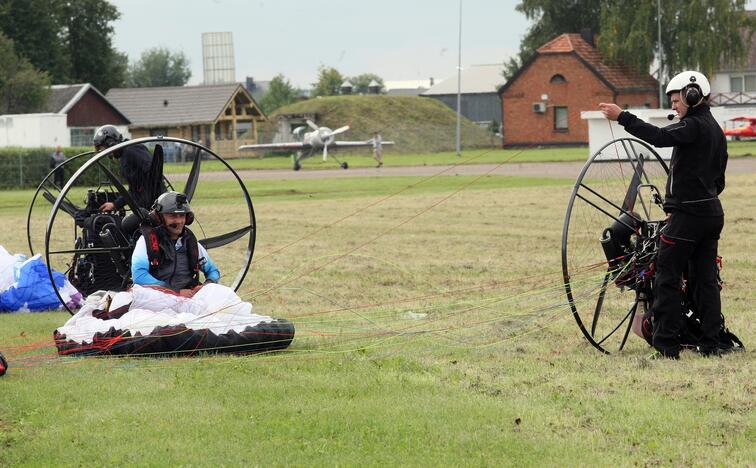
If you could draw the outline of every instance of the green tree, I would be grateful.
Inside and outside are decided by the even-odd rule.
[[[63,40],[69,56],[71,69],[69,78],[73,82],[90,82],[104,93],[112,87],[123,86],[128,62],[126,55],[115,50],[112,44],[113,27],[112,23],[121,16],[116,7],[104,0],[61,0],[61,20]]]
[[[16,53],[28,59],[36,68],[47,71],[55,83],[64,83],[68,81],[70,66],[70,59],[64,46],[62,40],[61,9],[62,4],[61,0],[1,0],[0,5],[0,29],[8,38],[13,40]]]
[[[537,48],[560,34],[581,32],[585,28],[597,33],[600,29],[601,0],[523,0],[516,6],[516,10],[524,14],[528,20],[533,22],[521,42],[519,54],[505,63],[504,75],[509,78],[534,54]]]
[[[364,94],[368,93],[369,89],[369,83],[374,80],[378,83],[381,89],[385,88],[383,79],[379,76],[375,74],[371,73],[364,73],[353,77],[349,78],[349,80],[352,84],[354,86],[353,91],[356,94]]]
[[[266,92],[262,98],[260,104],[264,113],[269,114],[279,108],[296,101],[298,96],[298,90],[290,84],[290,83],[282,74],[278,74],[272,79]]]
[[[334,68],[330,67],[320,66],[318,74],[318,82],[314,84],[313,96],[331,96],[339,94],[341,85],[343,83],[344,79],[343,75]]]
[[[696,69],[709,76],[718,68],[727,63],[735,64],[745,59],[752,36],[754,24],[745,12],[746,0],[697,0],[693,3],[681,0],[666,0],[661,3],[661,21],[662,37],[657,36],[657,0],[642,0],[631,2],[612,0],[607,1],[601,13],[602,28],[599,46],[603,54],[610,60],[619,60],[639,70],[648,70],[661,38],[662,58],[665,78],[685,69]]]
[[[188,59],[183,52],[172,52],[166,48],[158,47],[143,51],[140,59],[130,65],[127,75],[127,86],[133,87],[184,86],[191,76],[191,72]]]
[[[684,69],[697,69],[708,75],[724,63],[737,63],[745,57],[753,30],[753,22],[745,12],[745,0],[696,0],[693,4],[685,0],[663,0],[661,4],[661,26],[663,33],[659,39],[657,29],[657,0],[638,0],[631,2],[620,0],[524,0],[515,8],[534,22],[521,43],[519,55],[505,64],[505,76],[509,77],[532,56],[536,48],[560,34],[581,32],[585,28],[597,33],[599,49],[608,60],[625,63],[639,71],[647,71],[656,56],[657,48],[661,40],[663,68],[662,81]]]
[[[36,70],[29,60],[16,54],[13,41],[0,32],[0,114],[26,113],[40,111],[44,106],[49,93],[50,78],[47,73]]]

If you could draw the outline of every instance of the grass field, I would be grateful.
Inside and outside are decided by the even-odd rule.
[[[426,166],[460,164],[483,164],[500,163],[510,160],[514,163],[532,162],[579,161],[587,160],[587,147],[570,147],[566,148],[551,148],[489,149],[477,149],[466,151],[459,157],[453,152],[424,153],[420,154],[393,154],[390,149],[384,151],[384,163],[388,166]],[[232,167],[237,170],[291,169],[293,164],[289,155],[280,155],[260,157],[250,153],[250,157],[228,160]],[[343,157],[337,154],[337,158],[347,162],[351,168],[364,167],[375,167],[376,161],[368,154],[350,154]],[[324,163],[318,155],[302,162],[303,169],[338,169],[338,164],[330,159]],[[165,166],[165,173],[187,173],[190,169],[191,163],[172,163]],[[203,163],[203,170],[216,171],[225,169],[221,163],[211,160]]]
[[[156,359],[64,359],[55,357],[51,332],[69,317],[63,312],[0,315],[0,348],[15,366],[0,381],[0,465],[255,465],[588,466],[752,466],[756,457],[754,352],[707,360],[687,351],[678,362],[648,360],[649,348],[636,337],[622,354],[600,355],[583,340],[563,299],[559,253],[563,215],[573,180],[492,177],[368,178],[250,182],[259,226],[255,262],[239,293],[261,313],[293,320],[298,334],[289,351],[269,355]],[[756,238],[753,234],[756,208],[756,175],[733,175],[722,198],[728,217],[719,252],[725,257],[723,306],[729,325],[748,346],[754,343],[756,328],[751,317],[756,297]],[[30,191],[0,193],[0,243],[13,253],[27,250],[23,226]],[[195,200],[207,226],[224,225],[238,207],[231,183],[219,182],[202,186],[212,197]]]
[[[518,163],[539,162],[584,161],[588,159],[588,149],[585,145],[576,147],[531,147],[507,149],[496,148],[464,150],[460,158],[453,152],[446,152],[407,154],[395,154],[388,146],[384,151],[384,159],[386,166],[423,166],[464,164],[498,164],[504,162]],[[228,160],[232,167],[238,170],[291,169],[292,161],[290,155],[260,156],[250,152],[248,157]],[[744,157],[756,155],[756,141],[728,142],[729,157]],[[350,154],[341,156],[336,153],[340,160],[346,161],[353,168],[375,166],[375,162],[369,154]],[[324,162],[317,156],[303,161],[303,169],[335,169],[339,166],[333,161]],[[191,163],[174,163],[165,165],[165,173],[170,174],[187,173],[191,167]],[[203,171],[220,171],[226,168],[219,163],[211,160],[203,163]]]

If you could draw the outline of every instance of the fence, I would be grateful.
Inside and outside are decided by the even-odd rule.
[[[0,148],[0,189],[19,188],[36,188],[52,168],[50,162],[53,148]],[[67,165],[64,169],[66,180],[88,159],[82,158]],[[64,152],[67,158],[92,149],[86,148],[65,148]],[[97,182],[98,174],[93,174],[81,182],[85,184],[92,184]]]

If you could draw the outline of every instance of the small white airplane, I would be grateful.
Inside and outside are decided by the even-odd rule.
[[[306,123],[313,130],[303,134],[305,127],[298,127],[292,133],[294,137],[297,141],[291,142],[279,143],[244,145],[240,146],[238,150],[296,150],[293,169],[296,171],[301,168],[301,161],[314,155],[316,151],[322,150],[323,161],[327,160],[329,146],[334,148],[345,147],[373,147],[373,140],[359,141],[336,141],[335,136],[349,130],[350,126],[344,126],[334,130],[327,127],[319,127],[308,119]],[[335,156],[331,157],[344,169],[348,169],[348,163],[339,161]],[[394,141],[383,141],[381,145],[393,145]]]

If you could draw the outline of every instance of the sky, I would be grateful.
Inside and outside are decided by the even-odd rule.
[[[236,63],[236,80],[242,82],[248,75],[265,82],[281,72],[296,87],[308,88],[316,81],[318,68],[322,65],[335,68],[346,76],[374,73],[386,80],[444,79],[456,74],[460,15],[458,0],[247,0],[109,0],[120,10],[121,18],[114,23],[114,48],[126,53],[131,61],[137,60],[143,51],[158,46],[182,52],[189,58],[192,72],[189,84],[200,84],[203,78],[201,32],[233,32]],[[462,65],[502,63],[518,51],[520,41],[529,25],[525,17],[514,9],[519,0],[462,0]]]

